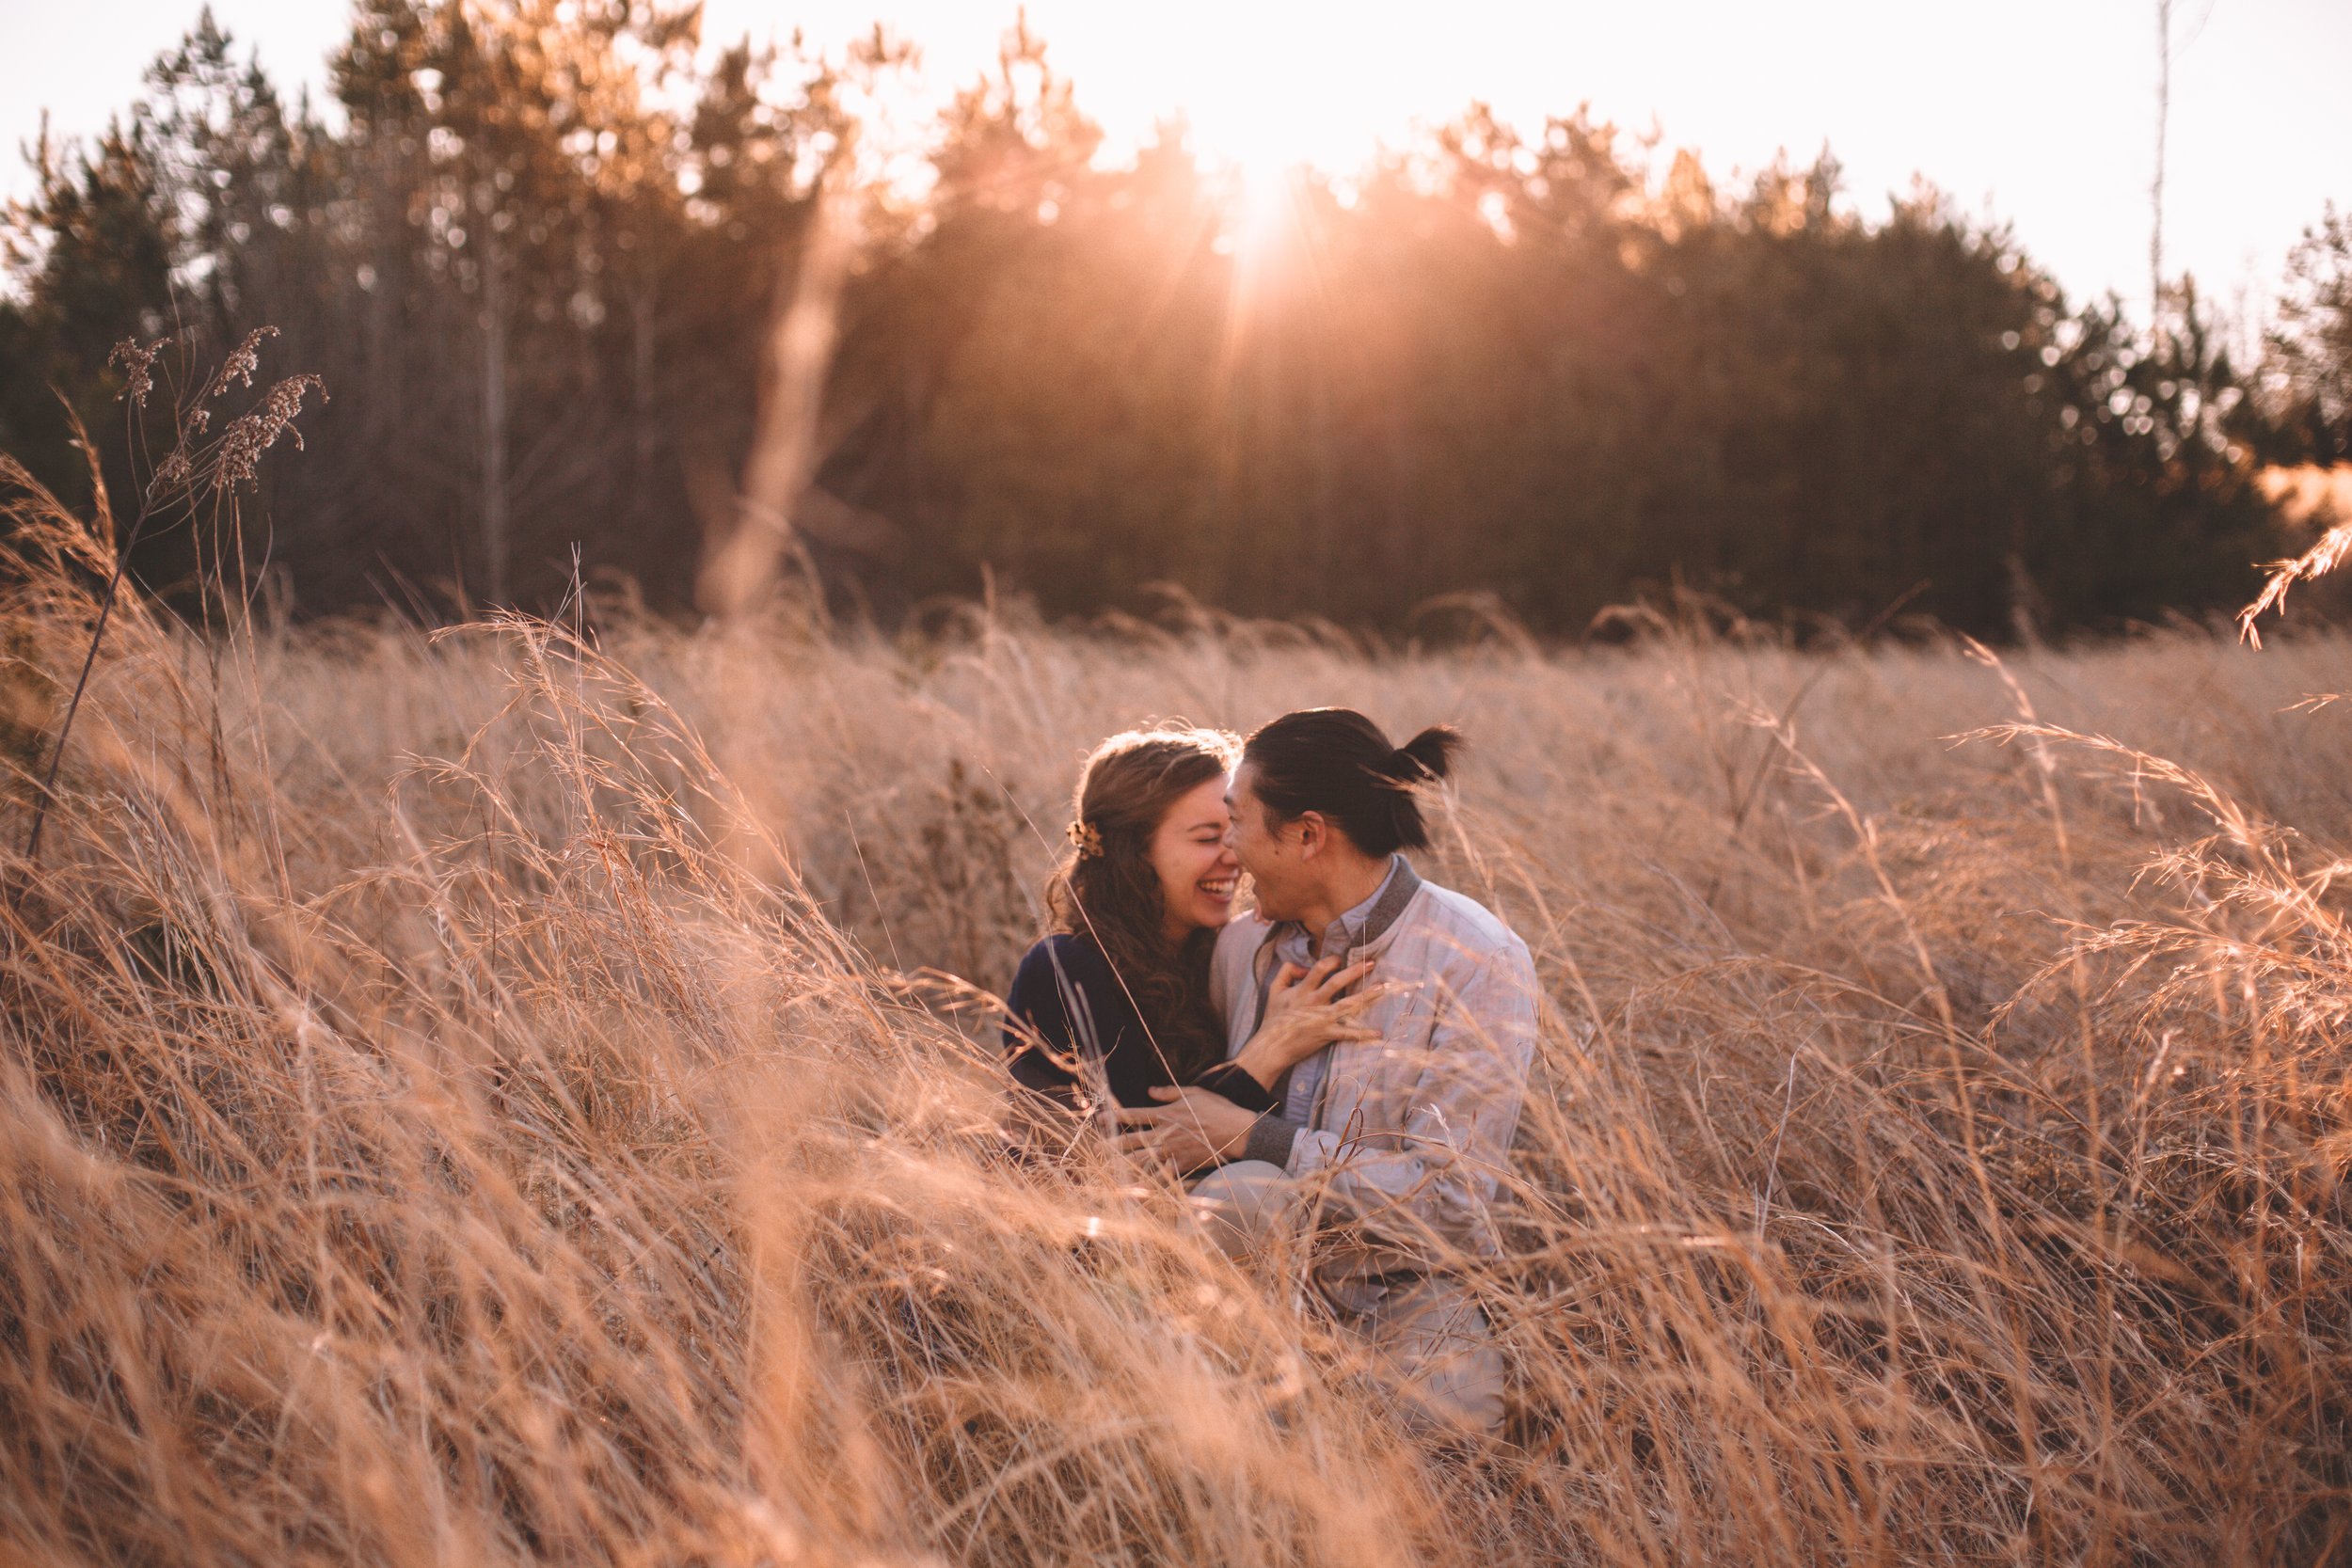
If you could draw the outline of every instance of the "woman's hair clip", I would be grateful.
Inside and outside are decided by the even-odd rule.
[[[1099,828],[1081,819],[1069,824],[1065,831],[1067,838],[1075,849],[1080,860],[1090,859],[1104,854],[1103,839]]]

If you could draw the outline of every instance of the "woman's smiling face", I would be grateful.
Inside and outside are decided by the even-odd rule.
[[[1203,782],[1178,800],[1163,817],[1150,843],[1149,857],[1161,884],[1166,931],[1172,942],[1180,942],[1195,929],[1220,927],[1230,920],[1239,877],[1239,864],[1226,842],[1230,820],[1225,796],[1228,782],[1222,774]]]

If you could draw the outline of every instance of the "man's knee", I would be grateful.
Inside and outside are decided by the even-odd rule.
[[[1239,1161],[1218,1167],[1200,1178],[1191,1187],[1192,1209],[1207,1232],[1230,1258],[1240,1259],[1262,1251],[1284,1234],[1297,1204],[1296,1183],[1279,1167],[1263,1161]]]
[[[1388,1305],[1369,1325],[1374,1342],[1393,1370],[1410,1418],[1435,1432],[1493,1433],[1502,1423],[1505,1379],[1503,1360],[1484,1312],[1467,1291],[1450,1282],[1432,1279]]]

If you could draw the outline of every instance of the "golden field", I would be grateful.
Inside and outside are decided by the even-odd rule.
[[[37,772],[87,637],[89,540],[27,509],[6,632],[8,897],[0,962],[0,1541],[8,1559],[56,1562],[1201,1563],[2322,1562],[2352,1552],[2352,1244],[2342,1180],[2352,1158],[2344,857],[2352,847],[2352,710],[2306,700],[2352,689],[2352,641],[2276,637],[2260,652],[2198,630],[1990,661],[1951,641],[1802,653],[1689,613],[1622,650],[1369,650],[1335,634],[1215,621],[1072,630],[976,608],[904,642],[781,619],[759,631],[689,633],[621,618],[488,624],[430,638],[394,625],[195,635],[119,606],[75,728],[37,864],[19,854]],[[1362,706],[1395,733],[1453,721],[1473,744],[1428,872],[1500,909],[1530,942],[1549,994],[1545,1047],[1510,1174],[1507,1254],[1478,1273],[1514,1370],[1507,1443],[1432,1450],[1401,1434],[1377,1383],[1290,1292],[1247,1280],[1181,1226],[1173,1190],[1086,1151],[1066,1167],[1005,1159],[988,998],[1031,937],[1078,758],[1099,736],[1152,716],[1234,726],[1323,702]]]

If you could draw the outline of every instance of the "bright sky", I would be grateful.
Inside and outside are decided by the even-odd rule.
[[[1028,14],[1092,115],[1123,145],[1182,105],[1212,150],[1351,165],[1373,142],[1484,98],[1524,125],[1589,99],[1599,116],[1700,149],[1710,170],[1755,169],[1783,148],[1804,162],[1826,141],[1845,164],[1852,195],[1869,212],[1921,171],[1971,210],[2000,215],[2075,294],[2111,288],[2145,305],[2156,49],[2155,0],[1029,0]],[[2286,250],[2329,198],[2352,206],[2352,0],[2175,0],[2167,271],[2193,270],[2214,296],[2248,290],[2255,306],[2275,287]],[[0,0],[0,137],[29,138],[45,105],[60,131],[87,133],[131,97],[144,64],[192,21],[199,0]],[[992,55],[1013,8],[992,0],[706,0],[707,40],[803,30],[820,45],[845,40],[881,19],[922,46],[929,74],[944,87],[970,77]],[[346,11],[339,0],[215,0],[216,15],[283,83],[318,83]],[[26,177],[12,162],[0,190],[22,193]]]

